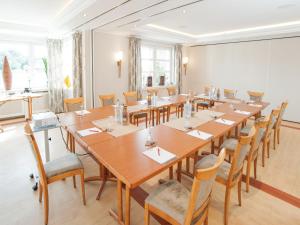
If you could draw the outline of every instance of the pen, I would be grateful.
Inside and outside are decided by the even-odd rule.
[[[157,152],[160,157],[160,150],[158,146],[157,148]]]
[[[96,133],[100,131],[97,130],[89,129],[90,132],[95,132]]]

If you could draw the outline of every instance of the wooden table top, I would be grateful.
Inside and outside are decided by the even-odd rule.
[[[191,154],[210,142],[210,140],[203,140],[187,135],[183,132],[163,125],[159,125],[151,129],[151,133],[158,146],[176,155],[176,159],[164,164],[160,164],[141,153],[147,149],[145,145],[147,139],[148,133],[146,129],[132,133],[113,139],[108,140],[89,146],[88,151],[90,153],[110,171],[124,183],[132,188],[136,187],[145,181],[158,174]]]

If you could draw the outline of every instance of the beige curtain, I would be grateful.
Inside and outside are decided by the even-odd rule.
[[[175,45],[175,71],[176,81],[179,95],[181,93],[182,89],[182,46],[180,45]]]
[[[64,111],[63,104],[64,97],[63,94],[63,76],[62,71],[63,67],[62,52],[62,40],[50,39],[48,41],[47,39],[48,57],[48,82],[49,104],[49,109],[55,113],[59,113]]]
[[[133,37],[130,37],[129,40],[129,88],[130,91],[137,91],[139,99],[141,96],[142,86],[141,67],[141,40],[137,38]]]
[[[83,71],[82,66],[82,34],[81,32],[77,32],[72,35],[73,41],[73,97],[81,97],[82,95],[82,75]]]

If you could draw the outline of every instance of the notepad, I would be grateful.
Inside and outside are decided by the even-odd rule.
[[[88,136],[91,135],[102,132],[99,128],[93,127],[91,128],[90,128],[82,130],[77,131],[78,134],[82,137]]]
[[[232,125],[236,122],[233,121],[220,118],[216,120],[215,121],[215,122],[220,123],[226,125]]]
[[[187,133],[187,134],[192,136],[203,140],[207,140],[211,138],[213,135],[202,131],[196,130],[194,130]]]
[[[235,113],[237,113],[245,115],[250,115],[251,113],[246,111],[236,110],[235,109]]]
[[[91,113],[90,112],[86,110],[78,110],[80,111],[75,111],[76,114],[81,116],[84,115]]]
[[[144,155],[150,158],[160,164],[163,164],[172,160],[176,158],[176,155],[165,150],[160,147],[153,147],[143,152]]]
[[[262,107],[262,105],[258,104],[248,104],[249,106],[258,107]]]

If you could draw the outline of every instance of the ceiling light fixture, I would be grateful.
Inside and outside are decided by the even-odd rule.
[[[185,14],[186,14],[186,10],[183,10],[182,13]]]
[[[83,15],[83,17],[86,17],[87,16],[85,12]]]
[[[252,31],[256,31],[268,29],[284,27],[292,26],[296,25],[300,25],[300,21],[290,21],[292,22],[281,23],[268,25],[262,26],[252,27],[240,29],[230,30],[218,32],[202,34],[197,35],[185,32],[177,31],[179,30],[172,29],[165,27],[153,24],[147,24],[147,26],[157,29],[174,33],[190,37],[195,38],[201,38],[208,37],[219,36],[223,35],[240,33]]]

